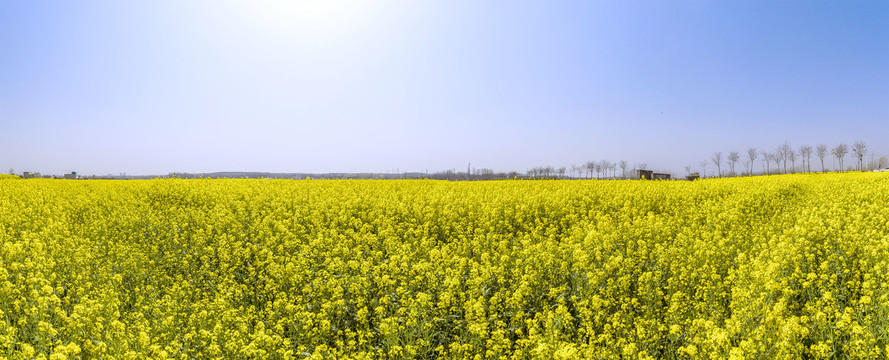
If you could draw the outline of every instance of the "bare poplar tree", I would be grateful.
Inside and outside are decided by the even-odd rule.
[[[562,179],[563,179],[566,172],[566,167],[563,166],[557,169],[557,173],[559,174],[559,178]]]
[[[753,170],[754,162],[759,154],[756,148],[752,147],[751,147],[747,149],[747,154],[750,161],[750,174],[752,177],[753,173]]]
[[[782,174],[784,173],[781,166],[781,159],[776,152],[772,152],[771,155],[771,159],[775,167],[775,174]]]
[[[832,150],[833,155],[837,158],[839,165],[840,171],[844,171],[843,162],[844,158],[848,152],[848,146],[842,143],[838,145]]]
[[[783,162],[783,169],[785,174],[787,173],[786,164],[787,160],[789,160],[791,149],[789,142],[785,141],[785,143],[779,146],[776,150],[774,154],[778,159],[779,161]]]
[[[863,158],[866,154],[867,149],[866,145],[863,140],[860,139],[854,143],[852,147],[853,152],[857,158],[858,162],[858,169],[859,171],[863,170]]]
[[[837,152],[837,148],[835,147],[830,150],[830,151],[832,158],[832,168],[834,172],[836,172]]]
[[[711,159],[717,167],[718,169],[718,175],[716,176],[720,177],[722,176],[721,169],[722,156],[722,152],[714,152],[711,158]]]
[[[629,165],[628,161],[624,160],[622,160],[619,162],[619,166],[622,172],[622,178],[626,178],[627,175],[626,172]]]
[[[705,177],[707,177],[707,172],[706,168],[709,162],[706,160],[704,160],[699,163],[702,169],[702,178]]]
[[[739,152],[735,151],[731,151],[728,156],[727,159],[729,163],[732,176],[735,176],[735,164],[739,161],[740,157],[740,156]]]
[[[689,175],[691,174],[692,166],[690,165],[686,165],[685,168],[686,174]]]
[[[800,147],[799,152],[801,156],[801,157],[804,161],[804,167],[806,172],[811,172],[811,160],[810,160],[813,149],[810,145],[805,145]]]
[[[765,167],[766,175],[770,175],[770,164],[772,156],[769,152],[762,151],[761,156],[762,154],[762,160],[765,165]]]
[[[828,149],[827,145],[823,144],[818,144],[816,147],[816,155],[820,158],[821,164],[821,171],[825,173],[824,162],[824,157],[827,155]]]
[[[593,174],[595,170],[596,166],[596,162],[594,161],[589,161],[584,164],[584,165],[587,170],[589,174],[589,178],[591,179],[593,178]]]
[[[791,148],[788,153],[788,158],[791,162],[791,173],[795,173],[795,160],[797,159],[797,155],[798,155],[795,150]]]

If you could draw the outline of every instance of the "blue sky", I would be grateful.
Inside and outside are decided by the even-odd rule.
[[[792,146],[865,142],[875,154],[889,156],[889,2],[885,1],[383,1],[40,1],[0,0],[0,167],[18,171],[149,174],[222,171],[333,172],[433,171],[472,166],[521,171],[540,165],[568,166],[591,160],[625,160],[679,173],[718,152],[743,151],[750,146],[771,150],[787,140]]]

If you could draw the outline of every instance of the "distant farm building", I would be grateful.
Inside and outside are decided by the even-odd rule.
[[[64,179],[78,179],[79,177],[76,172],[70,172],[72,173],[64,174]]]
[[[690,181],[700,179],[700,177],[699,173],[695,172],[696,173],[692,173],[686,176],[686,180]]]
[[[636,169],[636,179],[647,180],[671,180],[671,174],[667,173],[659,173],[652,171],[654,170],[650,170]]]
[[[637,169],[636,172],[636,179],[640,179],[649,180],[653,178],[653,171],[651,170],[647,170]]]

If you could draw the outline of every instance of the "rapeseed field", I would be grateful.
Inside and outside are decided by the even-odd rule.
[[[0,359],[208,359],[380,359],[578,359],[877,359],[889,356],[889,173],[848,173],[790,175],[679,181],[492,181],[486,182],[173,179],[120,181],[0,180]]]

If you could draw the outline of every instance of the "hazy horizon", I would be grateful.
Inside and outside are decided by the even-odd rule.
[[[150,2],[4,1],[0,10],[0,171],[137,175],[231,171],[326,173],[465,171],[466,167],[523,172],[540,165],[565,166],[603,160],[646,163],[649,168],[684,173],[687,164],[696,170],[714,152],[744,151],[749,147],[772,151],[787,140],[792,146],[867,142],[869,155],[889,156],[889,1],[830,2],[574,1],[553,3],[485,1],[162,1]]]

